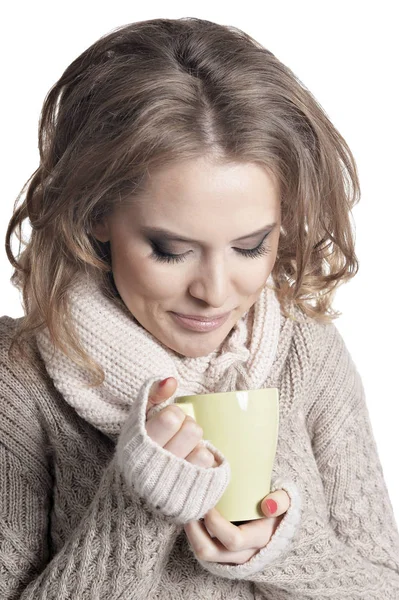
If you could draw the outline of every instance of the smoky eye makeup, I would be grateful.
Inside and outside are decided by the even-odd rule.
[[[174,249],[170,247],[167,239],[157,238],[153,239],[148,239],[148,241],[152,247],[154,247],[161,252],[163,252],[166,254],[181,254],[181,252]]]
[[[190,253],[192,251],[188,251],[183,253],[177,253],[171,252],[171,249],[165,247],[159,239],[148,239],[149,242],[152,248],[152,253],[150,257],[159,262],[168,263],[173,263],[183,262]],[[272,231],[268,231],[257,246],[247,249],[234,247],[234,249],[239,255],[250,258],[255,258],[269,254],[271,250],[270,246],[264,244],[266,239]]]
[[[173,242],[183,244],[190,244],[189,240],[179,239],[172,236],[159,234],[147,234],[146,237],[147,240],[150,244],[155,246],[162,251],[166,253],[175,254],[180,254],[179,249],[175,249],[168,244],[173,244]],[[274,225],[270,230],[266,231],[261,239],[257,244],[258,248],[263,242],[274,230]],[[252,249],[250,248],[236,248],[240,250],[244,251]],[[250,244],[252,242],[248,241],[246,243]],[[253,239],[256,240],[255,234]],[[238,240],[237,243],[241,243]]]

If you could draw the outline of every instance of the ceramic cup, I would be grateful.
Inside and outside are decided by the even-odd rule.
[[[210,441],[227,459],[231,468],[231,479],[223,495],[216,506],[217,510],[228,520],[234,522],[248,521],[265,517],[260,508],[261,501],[270,491],[272,470],[277,446],[279,419],[279,393],[277,388],[265,388],[263,389],[183,396],[177,397],[175,402],[186,414],[191,416],[203,428],[203,438]]]

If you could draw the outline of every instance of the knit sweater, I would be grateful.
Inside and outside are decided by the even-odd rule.
[[[17,321],[5,316],[0,321],[0,599],[23,599],[185,600],[193,598],[278,600],[337,599],[397,600],[399,596],[399,536],[373,435],[360,376],[335,325],[318,323],[295,310],[296,320],[286,318],[278,311],[271,290],[264,290],[255,306],[243,317],[222,345],[208,356],[194,359],[180,356],[158,342],[121,307],[104,296],[94,284],[81,282],[71,291],[72,313],[83,345],[104,368],[106,379],[100,389],[87,388],[87,375],[59,351],[52,351],[46,330],[30,343],[28,358],[10,360],[7,352]],[[286,489],[292,502],[269,543],[243,565],[230,565],[199,560],[189,544],[183,526],[189,520],[202,518],[224,493],[230,477],[228,461],[208,440],[207,446],[219,459],[219,466],[211,469],[196,466],[169,453],[150,439],[145,430],[145,409],[152,381],[171,375],[180,383],[175,395],[156,410],[173,401],[176,395],[254,387],[278,387],[280,395],[279,433],[271,489]]]

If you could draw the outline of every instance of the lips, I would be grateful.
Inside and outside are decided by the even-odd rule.
[[[205,322],[213,322],[221,319],[229,315],[231,311],[229,311],[222,314],[211,317],[198,315],[189,315],[181,313],[173,313],[179,316],[184,318],[189,319]]]
[[[191,317],[172,312],[171,314],[175,321],[181,326],[186,329],[199,332],[205,332],[212,331],[218,328],[224,324],[230,316],[231,311],[218,318],[210,320],[204,320],[197,316]]]

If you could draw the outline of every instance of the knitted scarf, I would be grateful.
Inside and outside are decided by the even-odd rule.
[[[270,277],[255,304],[240,318],[219,347],[207,355],[195,358],[185,357],[164,345],[142,326],[131,313],[106,295],[92,276],[82,274],[71,287],[68,297],[73,321],[83,347],[90,357],[102,367],[106,376],[102,385],[95,388],[88,387],[89,378],[87,372],[76,364],[64,353],[53,346],[47,328],[36,335],[38,348],[56,388],[81,417],[112,438],[119,434],[140,389],[147,380],[154,377],[161,379],[171,376],[176,378],[178,385],[175,395],[154,409],[159,410],[181,395],[261,388],[269,373],[277,351],[280,329],[280,306],[274,292],[268,285],[274,283]]]

